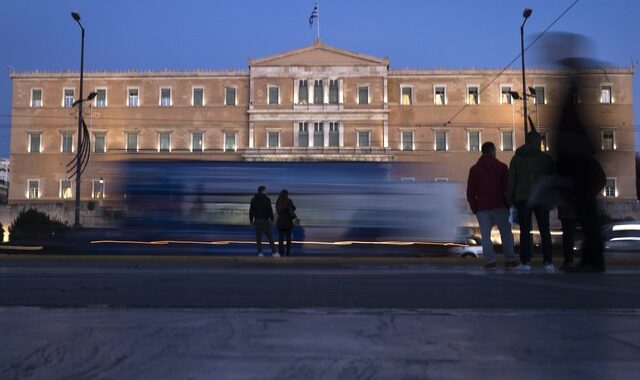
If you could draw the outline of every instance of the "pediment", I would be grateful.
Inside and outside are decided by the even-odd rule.
[[[249,61],[249,66],[253,67],[262,66],[358,66],[365,65],[369,66],[388,65],[388,59],[382,59],[324,45],[321,41],[317,40],[313,45],[299,49]]]

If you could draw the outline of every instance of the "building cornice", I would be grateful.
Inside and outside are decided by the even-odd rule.
[[[215,78],[219,77],[226,78],[236,78],[249,79],[249,72],[246,70],[226,70],[222,71],[208,70],[187,70],[183,71],[173,70],[151,71],[152,70],[142,71],[129,70],[131,71],[94,71],[84,72],[85,79],[116,78],[128,79],[167,78],[185,78],[189,77],[198,78]],[[33,71],[16,71],[10,72],[10,78],[15,79],[64,78],[75,79],[79,78],[79,72],[75,71],[45,71],[35,70]]]

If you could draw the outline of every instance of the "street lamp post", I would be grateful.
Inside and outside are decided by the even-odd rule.
[[[527,85],[526,87],[525,70],[524,31],[524,26],[527,20],[532,13],[532,9],[526,7],[523,12],[523,16],[524,20],[522,24],[520,29],[521,45],[521,51],[522,73],[523,93],[524,115],[524,130],[526,136],[528,130],[527,126],[528,120],[526,93]]]
[[[77,22],[81,29],[81,50],[80,73],[79,96],[80,102],[78,106],[78,127],[77,150],[78,154],[76,160],[76,174],[75,179],[76,183],[75,204],[75,210],[74,227],[80,227],[80,202],[81,180],[81,155],[79,154],[81,149],[82,133],[83,133],[82,124],[83,116],[82,118],[83,109],[82,105],[83,93],[84,44],[85,31],[80,21],[80,15],[76,12],[72,12],[71,14],[74,20]]]

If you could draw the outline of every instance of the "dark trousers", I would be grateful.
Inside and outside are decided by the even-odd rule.
[[[576,219],[561,219],[562,231],[563,235],[562,242],[563,247],[564,263],[568,264],[573,262],[573,257],[575,242],[575,233],[577,221]]]
[[[256,233],[256,241],[257,245],[258,253],[262,253],[262,235],[265,233],[269,241],[272,253],[276,253],[276,251],[272,231],[272,226],[270,220],[266,219],[254,219],[254,225]]]
[[[290,228],[288,229],[279,229],[279,251],[280,255],[290,256],[291,250],[292,229]],[[284,252],[284,240],[286,237],[286,255]]]
[[[579,211],[579,220],[582,227],[584,238],[582,249],[580,266],[591,266],[601,270],[605,270],[605,263],[603,251],[603,246],[602,235],[598,218],[598,210],[595,197],[583,199],[577,199],[577,207]]]
[[[522,264],[529,264],[531,259],[532,251],[532,240],[531,236],[532,222],[532,214],[535,215],[538,227],[540,233],[543,253],[543,259],[544,263],[552,263],[552,257],[553,255],[551,239],[549,217],[549,209],[538,207],[530,208],[523,204],[517,204],[518,214],[518,220],[520,224],[520,260]]]

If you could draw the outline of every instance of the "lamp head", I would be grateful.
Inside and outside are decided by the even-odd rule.
[[[92,100],[97,96],[97,92],[93,91],[95,92],[92,92],[88,95],[87,100]]]
[[[99,182],[100,184],[104,184],[104,179],[101,177],[100,176]]]
[[[530,92],[531,95],[536,96],[536,91],[534,87],[529,86],[528,88]]]
[[[520,99],[520,96],[518,92],[516,91],[511,91],[509,92],[513,99],[518,100]]]
[[[71,11],[71,14],[73,18],[76,22],[80,22],[81,18],[78,12],[73,11],[72,13]]]
[[[523,12],[523,16],[526,20],[532,13],[532,9],[528,8],[525,8]]]

